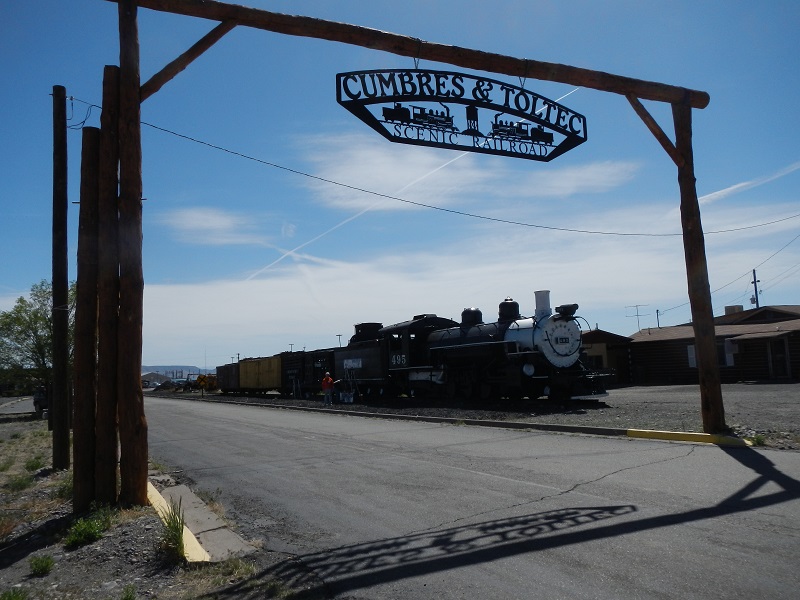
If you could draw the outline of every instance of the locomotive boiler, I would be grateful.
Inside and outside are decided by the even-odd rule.
[[[483,323],[481,310],[473,308],[464,309],[460,326],[432,332],[427,340],[433,363],[442,365],[448,396],[487,398],[504,396],[537,398],[543,395],[558,401],[566,401],[573,397],[599,394],[602,388],[599,377],[586,370],[579,361],[581,348],[581,331],[576,314],[578,304],[560,305],[553,311],[550,305],[549,291],[535,291],[536,309],[533,317],[522,317],[519,312],[519,303],[509,298],[500,303],[497,322]]]

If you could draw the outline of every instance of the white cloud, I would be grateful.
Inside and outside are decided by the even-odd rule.
[[[482,157],[480,161],[471,153],[458,154],[425,148],[414,148],[412,153],[406,146],[388,143],[382,139],[360,134],[329,136],[303,141],[303,146],[315,149],[307,156],[313,162],[314,174],[328,181],[313,181],[310,185],[320,201],[335,207],[350,210],[398,210],[412,208],[412,205],[358,190],[329,183],[333,181],[364,190],[445,208],[491,197],[563,197],[589,193],[605,193],[631,181],[640,167],[629,161],[606,161],[562,168],[524,169],[509,167],[507,160]]]
[[[203,207],[188,207],[169,211],[159,216],[160,222],[174,231],[179,241],[192,244],[215,245],[270,245],[267,237],[256,232],[252,218],[215,208]]]
[[[770,175],[747,181],[741,182],[723,189],[699,197],[700,204],[709,204],[747,190],[752,189],[781,178],[799,169],[800,169],[800,160],[785,167]]]

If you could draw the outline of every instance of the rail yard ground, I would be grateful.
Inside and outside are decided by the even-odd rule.
[[[187,569],[165,561],[158,551],[162,528],[152,508],[123,512],[99,541],[76,549],[66,549],[63,539],[71,520],[71,506],[64,488],[67,475],[34,463],[46,463],[50,454],[46,422],[28,415],[0,416],[0,453],[3,457],[0,484],[0,593],[19,593],[8,598],[212,598],[219,597],[320,599],[326,597],[324,588],[312,584],[311,575],[294,563],[291,556],[258,548],[253,557],[198,569]],[[630,428],[698,432],[702,431],[698,386],[669,386],[616,388],[601,400],[576,403],[564,408],[545,401],[506,403],[490,409],[444,404],[428,405],[408,399],[335,405],[329,410],[438,417],[611,428]],[[722,386],[727,422],[736,434],[773,449],[800,452],[800,383],[742,383]],[[191,410],[190,402],[241,402],[322,409],[321,399],[295,400],[274,397],[248,398],[196,392],[160,392],[156,395],[187,400],[187,410]],[[35,577],[31,558],[52,557],[52,572]],[[31,480],[23,487],[18,483],[24,478]],[[246,580],[247,587],[236,587]]]

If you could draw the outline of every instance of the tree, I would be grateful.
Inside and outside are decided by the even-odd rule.
[[[49,281],[44,280],[32,286],[29,297],[19,297],[10,311],[0,311],[0,370],[18,379],[32,378],[39,383],[47,383],[52,377],[52,338],[53,334],[52,305],[52,287]],[[72,333],[74,328],[76,285],[74,281],[70,286],[69,295],[69,306],[62,308],[69,311],[69,356],[72,363],[73,345]]]

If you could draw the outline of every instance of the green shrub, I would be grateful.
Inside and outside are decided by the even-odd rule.
[[[0,593],[0,600],[27,600],[28,595],[27,591],[20,588],[13,588],[13,589]]]
[[[29,562],[31,570],[31,574],[38,577],[42,577],[47,575],[51,572],[54,565],[54,559],[49,555],[43,555],[41,556],[34,556],[29,559]]]

